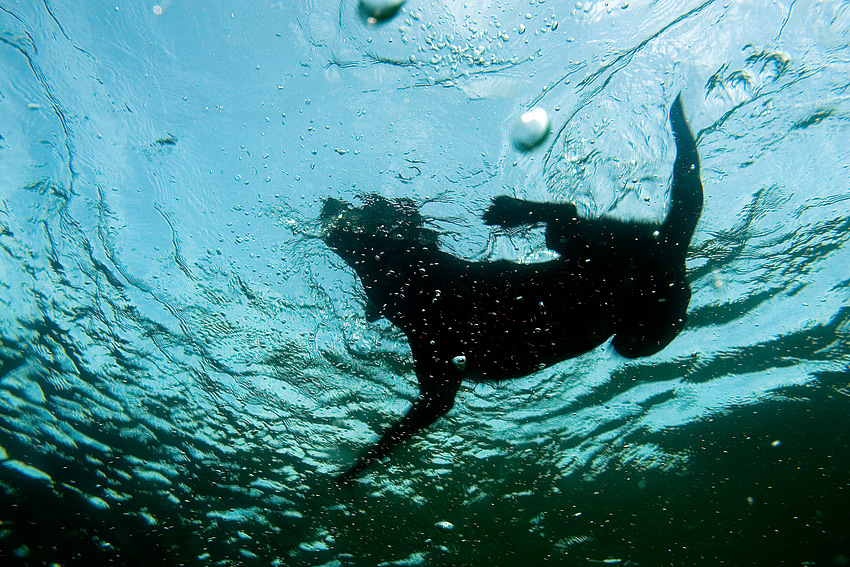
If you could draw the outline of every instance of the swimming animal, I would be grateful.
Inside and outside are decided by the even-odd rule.
[[[669,118],[676,145],[669,210],[663,222],[629,222],[607,218],[582,218],[572,203],[533,202],[506,196],[496,197],[482,216],[485,224],[506,227],[545,223],[545,243],[560,256],[548,262],[525,264],[506,261],[467,261],[440,250],[437,232],[429,227],[413,200],[405,198],[388,199],[375,194],[361,195],[359,208],[333,197],[324,200],[321,215],[323,241],[357,273],[367,297],[366,318],[372,322],[383,316],[405,333],[409,342],[420,393],[406,414],[386,431],[339,479],[348,482],[373,462],[386,456],[395,447],[451,410],[462,380],[498,381],[523,376],[595,348],[613,336],[612,347],[621,355],[630,358],[652,355],[666,346],[684,327],[691,293],[686,276],[686,252],[704,204],[697,145],[686,121],[680,94],[670,108]]]

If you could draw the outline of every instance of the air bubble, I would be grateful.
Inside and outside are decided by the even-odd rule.
[[[361,10],[369,19],[370,23],[376,23],[377,21],[386,20],[394,16],[399,10],[406,0],[360,0],[359,4]]]
[[[516,148],[520,150],[525,151],[535,148],[547,137],[550,127],[550,120],[546,111],[540,107],[536,107],[528,112],[524,113],[514,126],[512,136],[513,142]]]

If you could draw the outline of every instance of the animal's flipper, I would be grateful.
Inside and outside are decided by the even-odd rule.
[[[388,455],[394,447],[434,422],[450,410],[454,403],[454,397],[461,382],[444,383],[438,388],[422,391],[404,417],[397,423],[388,429],[377,442],[368,449],[353,466],[336,478],[341,483],[347,483],[351,481],[372,463]]]
[[[680,93],[671,106],[670,115],[671,128],[676,142],[676,157],[674,165],[670,208],[664,226],[668,241],[681,248],[683,255],[689,243],[701,213],[703,204],[703,190],[700,178],[700,166],[696,143],[685,117]]]

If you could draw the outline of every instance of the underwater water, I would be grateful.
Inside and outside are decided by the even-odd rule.
[[[850,3],[832,1],[410,0],[386,22],[369,22],[354,1],[233,2],[189,0],[94,2],[0,0],[0,559],[3,565],[632,565],[842,565],[850,563],[850,92]],[[517,381],[463,385],[451,412],[346,488],[333,480],[417,395],[412,363],[404,336],[385,321],[366,322],[362,292],[353,272],[319,240],[318,215],[326,195],[351,200],[364,191],[415,198],[442,234],[443,245],[462,257],[534,261],[547,255],[539,229],[497,237],[479,219],[493,195],[576,203],[584,215],[658,220],[665,214],[674,148],[666,110],[680,91],[701,155],[705,205],[687,257],[692,296],[687,327],[668,347],[652,357],[627,361],[605,346]],[[549,112],[552,132],[537,149],[519,153],[511,142],[512,125],[533,105]]]

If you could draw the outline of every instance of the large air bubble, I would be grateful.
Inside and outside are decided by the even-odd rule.
[[[374,23],[392,18],[400,9],[406,0],[360,0],[359,5],[361,12],[366,16],[370,23]]]
[[[516,148],[522,151],[528,151],[538,146],[547,136],[550,130],[551,123],[547,112],[543,108],[537,107],[522,115],[513,128],[512,135],[512,140]]]

